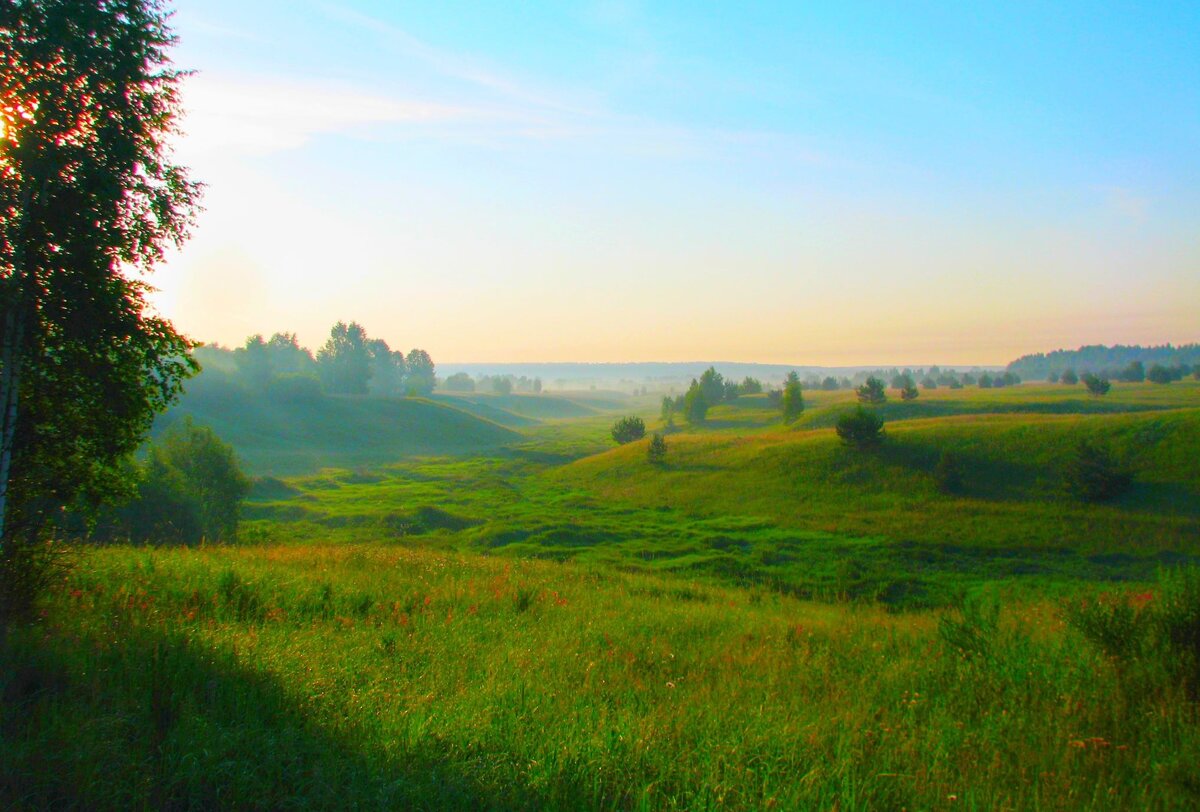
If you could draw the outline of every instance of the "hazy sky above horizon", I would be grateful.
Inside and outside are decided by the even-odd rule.
[[[1200,341],[1200,5],[1185,2],[948,4],[838,3],[414,3],[377,0],[190,0],[178,4],[176,64],[197,71],[185,84],[186,133],[177,155],[209,189],[193,239],[152,278],[158,308],[195,339],[238,345],[248,334],[293,331],[315,348],[335,320],[356,320],[396,348],[423,347],[439,362],[729,360],[825,365],[1006,362],[1023,353],[1090,344]]]

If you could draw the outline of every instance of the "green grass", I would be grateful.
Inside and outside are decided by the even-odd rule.
[[[988,612],[890,614],[873,607],[806,603],[783,595],[603,569],[375,545],[341,545],[179,550],[92,549],[51,597],[41,625],[11,632],[0,660],[1,803],[9,808],[87,808],[770,809],[1168,809],[1200,803],[1194,767],[1200,757],[1197,705],[1152,662],[1134,674],[1065,626],[1058,602],[1008,596],[994,626]]]
[[[1173,629],[1200,627],[1200,597],[1169,601],[1162,568],[1200,562],[1200,385],[1116,385],[1107,399],[1081,399],[1079,388],[1033,385],[1008,389],[923,392],[918,402],[886,404],[887,440],[877,452],[846,448],[828,427],[853,402],[852,393],[808,393],[805,417],[786,427],[763,396],[715,407],[705,426],[672,432],[665,464],[649,464],[644,441],[614,449],[608,430],[621,413],[657,420],[657,400],[602,393],[400,401],[328,399],[315,427],[300,408],[268,427],[265,404],[236,400],[204,404],[207,414],[227,419],[233,443],[262,470],[285,473],[257,480],[237,548],[86,550],[46,602],[43,621],[0,638],[0,807],[28,808],[837,809],[1177,809],[1200,805],[1200,687],[1187,677],[1187,653],[1142,640],[1155,616],[1170,617]],[[1111,505],[1089,505],[1065,496],[1062,470],[1081,439],[1100,440],[1137,472],[1133,490]],[[939,493],[931,472],[945,450],[963,461],[963,492]]]
[[[413,455],[479,453],[521,440],[510,427],[445,404],[420,398],[394,399],[328,396],[311,399],[273,399],[269,395],[253,394],[234,386],[198,385],[173,409],[161,418],[156,428],[160,432],[185,415],[213,428],[225,441],[231,443],[249,471],[255,474],[290,475],[306,473],[328,466],[358,467],[380,465]]]

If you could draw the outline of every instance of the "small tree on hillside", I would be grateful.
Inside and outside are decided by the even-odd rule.
[[[900,396],[903,401],[911,401],[917,399],[919,396],[919,392],[914,382],[911,378],[908,378],[904,387],[900,391]]]
[[[1146,377],[1146,371],[1143,363],[1139,360],[1134,360],[1120,372],[1118,379],[1123,382],[1136,383],[1145,381]]]
[[[1145,378],[1154,383],[1161,384],[1170,384],[1174,378],[1170,370],[1159,364],[1153,364]]]
[[[613,426],[611,430],[611,436],[618,444],[624,444],[638,440],[644,437],[645,433],[644,421],[640,417],[632,416],[619,419]]]
[[[410,350],[405,359],[406,374],[405,379],[405,388],[408,395],[426,396],[433,392],[436,385],[436,373],[435,366],[428,352],[417,348]]]
[[[706,419],[709,403],[697,381],[694,380],[684,398],[684,411],[687,421],[692,424],[703,423]]]
[[[795,371],[791,371],[785,380],[781,404],[784,422],[791,422],[795,420],[803,413],[804,407],[803,394],[799,376]]]
[[[883,381],[876,377],[871,376],[856,390],[858,399],[860,403],[879,404],[886,402],[887,398]]]
[[[861,449],[866,449],[880,446],[885,436],[882,419],[873,412],[858,405],[854,411],[843,414],[838,420],[836,427],[836,433],[845,444]]]
[[[963,472],[961,462],[957,456],[947,451],[943,451],[933,471],[934,484],[940,492],[948,494],[957,494],[962,492],[963,486]]]
[[[1073,368],[1067,368],[1061,375],[1059,379],[1062,384],[1071,385],[1076,385],[1079,381],[1079,377]]]
[[[1106,395],[1112,386],[1106,378],[1099,377],[1091,373],[1085,373],[1081,379],[1085,385],[1090,395],[1098,397]]]
[[[647,448],[647,457],[651,464],[661,464],[665,459],[667,449],[667,445],[662,434],[655,432]]]
[[[706,402],[710,406],[718,404],[724,399],[726,393],[724,377],[716,371],[711,365],[701,376],[698,383]]]
[[[1131,472],[1117,463],[1112,453],[1106,448],[1088,440],[1082,440],[1077,447],[1074,455],[1067,465],[1064,474],[1065,485],[1069,493],[1080,499],[1090,502],[1101,502],[1113,500],[1128,490],[1132,484],[1133,477]]]

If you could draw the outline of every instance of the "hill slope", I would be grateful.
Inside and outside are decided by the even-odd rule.
[[[488,450],[522,439],[521,435],[501,425],[444,404],[418,399],[321,397],[287,400],[250,393],[236,386],[206,384],[201,377],[190,389],[189,394],[158,422],[157,432],[188,415],[197,422],[212,427],[222,438],[233,445],[251,473],[286,475],[304,473],[331,466],[354,467],[389,463],[408,456],[438,454],[458,454]]]

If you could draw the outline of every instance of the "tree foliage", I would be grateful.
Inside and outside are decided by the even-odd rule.
[[[785,380],[781,403],[784,422],[791,422],[799,418],[804,409],[804,405],[802,388],[798,374],[793,369],[788,375]]]
[[[356,322],[347,323],[339,321],[331,328],[330,337],[318,352],[316,357],[322,382],[328,392],[336,394],[366,394],[371,376],[371,354],[365,329]]]
[[[1109,380],[1090,373],[1086,373],[1080,378],[1090,394],[1097,397],[1105,395],[1110,391],[1111,385]]]
[[[180,73],[171,66],[167,52],[174,41],[163,5],[155,0],[27,0],[0,4],[0,111],[6,136],[0,140],[0,323],[3,335],[0,363],[0,546],[20,536],[31,540],[63,504],[97,504],[121,483],[120,462],[140,444],[155,414],[167,406],[196,367],[189,354],[192,345],[167,322],[146,312],[146,284],[133,274],[152,271],[168,248],[186,238],[200,190],[172,160],[167,144],[176,130]]]
[[[1132,473],[1117,462],[1111,451],[1101,445],[1084,439],[1079,444],[1065,469],[1065,484],[1069,493],[1084,501],[1095,502],[1111,501],[1128,490],[1132,484],[1133,478]]]
[[[655,432],[647,448],[647,456],[649,461],[653,464],[661,464],[665,459],[667,451],[667,444],[662,434]]]
[[[856,391],[858,399],[860,403],[879,404],[886,402],[887,398],[883,381],[875,376],[870,376],[866,380]]]
[[[710,404],[698,382],[694,379],[684,397],[684,412],[686,420],[692,424],[699,424],[705,422]]]
[[[611,433],[613,440],[620,444],[624,444],[638,440],[645,436],[645,424],[641,417],[633,416],[628,416],[620,419],[612,426]]]
[[[855,410],[844,414],[839,418],[836,427],[836,433],[845,444],[861,449],[866,449],[876,447],[881,444],[885,436],[882,419],[877,416],[873,411],[866,409],[860,404]]]
[[[136,471],[137,489],[134,499],[116,512],[114,521],[105,528],[102,534],[142,543],[198,543],[202,541],[230,541],[236,537],[241,504],[250,491],[250,483],[241,470],[232,447],[225,443],[210,429],[185,420],[171,428],[150,448],[146,460]]]

